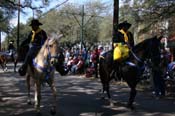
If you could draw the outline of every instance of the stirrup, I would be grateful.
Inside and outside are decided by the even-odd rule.
[[[110,77],[112,77],[114,75],[115,71],[116,70],[112,70],[111,74],[110,72]]]

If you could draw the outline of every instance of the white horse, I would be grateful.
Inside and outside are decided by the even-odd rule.
[[[59,58],[58,60],[59,55],[59,51],[58,47],[59,39],[63,36],[61,35],[57,37],[52,37],[47,39],[41,49],[37,55],[33,60],[33,62],[32,66],[28,65],[26,77],[27,82],[28,94],[28,103],[31,103],[30,92],[30,78],[31,76],[34,81],[35,87],[35,93],[34,98],[35,102],[35,106],[37,113],[37,115],[41,115],[40,109],[41,93],[41,85],[44,83],[48,83],[48,84],[51,88],[53,96],[54,97],[52,105],[51,112],[52,115],[56,114],[56,88],[54,84],[54,82],[55,66],[54,68],[55,63],[59,62]]]

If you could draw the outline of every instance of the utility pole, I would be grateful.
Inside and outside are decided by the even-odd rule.
[[[81,44],[80,42],[81,46],[81,50],[82,48],[83,45],[82,45],[84,42],[84,30],[86,26],[93,17],[101,17],[101,16],[87,15],[85,15],[84,9],[84,5],[83,4],[82,9],[80,14],[72,13],[68,13],[71,14],[75,17],[74,18],[79,25],[80,27],[80,38]],[[81,17],[81,24],[80,22],[75,15],[80,15]],[[85,16],[90,16],[90,17],[86,22],[84,21],[85,17]],[[66,11],[66,13],[67,13],[67,12]]]
[[[82,7],[81,18],[82,16],[81,27],[81,37],[80,35],[81,39],[81,49],[82,51],[82,46],[84,39],[84,4]]]
[[[119,0],[114,0],[114,4],[113,17],[113,38],[118,30],[116,27],[117,27],[119,20]]]
[[[92,18],[97,17],[99,17],[104,18],[101,16],[89,15],[85,15],[84,6],[83,4],[82,8],[81,13],[76,13],[62,12],[63,13],[69,14],[73,15],[74,18],[76,22],[77,22],[80,27],[80,43],[81,45],[80,46],[82,50],[82,45],[84,42],[84,31],[86,26]],[[85,16],[90,16],[90,17],[86,22],[85,20]],[[76,16],[78,16],[76,15],[81,16],[81,20],[80,22]]]
[[[20,28],[19,30],[20,26],[20,0],[18,0],[18,19],[17,32],[17,50],[19,50],[19,38]]]
[[[0,30],[0,52],[1,50],[1,28]]]

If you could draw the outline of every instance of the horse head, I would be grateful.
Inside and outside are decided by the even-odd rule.
[[[148,59],[155,61],[156,60],[158,61],[160,58],[160,51],[161,53],[160,49],[161,45],[160,39],[161,41],[161,37],[157,38],[159,37],[155,36],[154,37],[147,39],[146,39],[140,43],[136,45],[133,49],[134,53],[138,53],[137,54],[141,61],[144,61]]]
[[[41,50],[43,49],[44,53],[43,54],[47,61],[50,65],[53,65],[58,62],[59,52],[59,46],[58,48],[59,44],[58,46],[59,42],[59,39],[63,36],[61,35],[57,36],[52,36],[46,40],[46,41],[43,48]]]

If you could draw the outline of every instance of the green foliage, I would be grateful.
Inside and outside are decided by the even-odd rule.
[[[128,20],[132,23],[132,27],[134,27],[134,29],[130,29],[134,31],[137,38],[140,39],[147,38],[149,35],[152,36],[155,34],[163,34],[159,32],[163,29],[164,34],[167,34],[165,33],[167,29],[163,23],[172,20],[175,15],[175,1],[173,0],[131,0],[122,0],[124,4],[120,9],[120,20],[122,21],[127,19]],[[169,30],[169,36],[172,30]],[[170,28],[173,25],[169,25]],[[137,41],[139,41],[138,39]],[[151,34],[153,35],[150,35]]]
[[[15,43],[16,45],[17,27],[13,27],[10,25],[10,21],[11,19],[16,17],[16,14],[19,8],[22,13],[26,13],[23,10],[23,8],[29,8],[34,10],[35,9],[43,8],[49,4],[51,2],[47,0],[44,0],[42,1],[40,6],[35,6],[34,8],[32,2],[39,1],[37,0],[32,1],[30,0],[21,0],[20,5],[19,4],[19,0],[1,0],[0,5],[0,30],[1,32],[5,32],[7,35],[6,39],[3,43],[3,46],[7,47],[8,41],[10,39],[14,39],[15,41]],[[27,26],[22,24],[20,24],[20,34],[19,36],[20,42],[26,38],[27,33],[29,32],[28,25]],[[28,32],[27,31],[28,29]]]
[[[112,40],[112,31],[113,33],[112,26],[113,26],[112,21],[112,16],[106,16],[101,22],[99,26],[100,31],[99,32],[99,41],[102,41],[107,42],[108,40],[108,42]]]
[[[88,42],[95,42],[99,41],[104,40],[107,38],[111,38],[111,34],[108,34],[111,32],[112,23],[106,25],[108,25],[109,26],[104,26],[103,29],[99,28],[101,27],[100,25],[107,19],[111,19],[111,15],[108,14],[108,15],[105,14],[110,6],[107,6],[98,1],[93,2],[87,3],[86,2],[84,9],[84,17],[82,14],[82,6],[77,6],[72,4],[68,4],[64,6],[58,10],[53,10],[44,15],[45,16],[41,19],[44,23],[43,28],[49,33],[63,33],[64,35],[64,39],[63,37],[62,42],[67,42],[65,41],[74,42],[81,41],[81,32],[83,29],[83,41]],[[100,34],[101,30],[105,30],[111,30],[109,31],[104,32],[102,37]],[[82,24],[82,19],[84,20],[83,25]]]
[[[7,1],[4,0],[0,2],[0,31],[8,33],[9,29],[9,21],[12,17],[12,16],[14,13],[15,7],[11,6],[13,5],[11,4]]]
[[[58,9],[53,9],[46,13],[38,15],[39,19],[43,24],[41,27],[43,29],[47,32],[48,35],[54,33],[59,34],[57,33],[61,33],[65,36],[61,39],[61,42],[65,43],[71,43],[80,42],[82,38],[81,33],[83,34],[83,38],[83,42],[90,42],[92,43],[100,41],[109,41],[111,37],[112,29],[112,17],[108,10],[109,10],[109,6],[100,2],[101,1],[95,1],[93,2],[87,2],[84,6],[84,14],[82,14],[82,6],[78,6],[73,4],[67,4],[63,6]],[[33,17],[29,18],[26,24],[20,24],[19,45],[20,45],[22,41],[24,41],[28,35],[31,29],[30,28],[29,24],[32,18]],[[15,46],[17,43],[16,44],[17,32],[17,27],[14,27],[14,28],[10,30],[6,39],[3,46],[7,47],[8,41],[8,40],[13,39],[15,40]],[[26,2],[22,3],[23,5],[21,8],[26,5],[31,6],[32,3],[25,1]],[[82,19],[84,20],[83,25],[82,24]],[[47,1],[48,3],[51,1]],[[82,32],[83,29],[83,33]]]
[[[33,2],[38,1],[36,0],[29,2],[32,0],[27,0],[22,2],[20,6],[21,10],[26,7],[33,9],[32,10],[37,9],[37,16],[43,24],[41,27],[49,34],[54,33],[58,34],[61,33],[65,36],[61,40],[61,42],[65,42],[69,43],[80,42],[82,38],[84,42],[92,43],[102,41],[106,42],[107,41],[111,41],[113,29],[113,14],[110,9],[111,5],[102,2],[98,0],[94,0],[90,2],[86,2],[84,5],[84,13],[82,7],[75,4],[65,4],[61,7],[52,9],[46,13],[41,12],[41,9],[48,6],[51,0],[42,0],[40,5],[35,5],[34,8]],[[175,0],[122,0],[123,3],[119,11],[119,22],[126,20],[132,24],[131,31],[135,34],[136,41],[141,41],[139,40],[147,37],[142,35],[146,34],[149,35],[149,32],[153,30],[159,24],[156,24],[167,20],[171,21],[169,29],[169,33],[173,33],[174,22],[175,8]],[[5,43],[9,43],[7,41],[9,39],[16,39],[17,33],[17,27],[12,28],[14,29],[9,28],[9,21],[12,17],[17,9],[18,2],[11,0],[7,0],[0,3],[0,19],[0,29],[4,32],[8,33],[8,37]],[[28,25],[31,21],[32,17],[27,21],[27,24],[20,24],[20,43],[26,38],[28,34],[31,29]],[[82,22],[83,19],[83,24]]]
[[[14,40],[14,44],[17,48],[17,27],[15,27],[11,30],[10,34],[9,32],[8,34],[4,42],[3,41],[3,45],[6,49],[7,48],[9,41],[10,40]],[[19,37],[19,43],[20,41],[19,46],[21,43],[21,42],[27,38],[30,31],[31,30],[29,26],[21,23],[20,26],[20,30],[19,28],[20,32]]]

